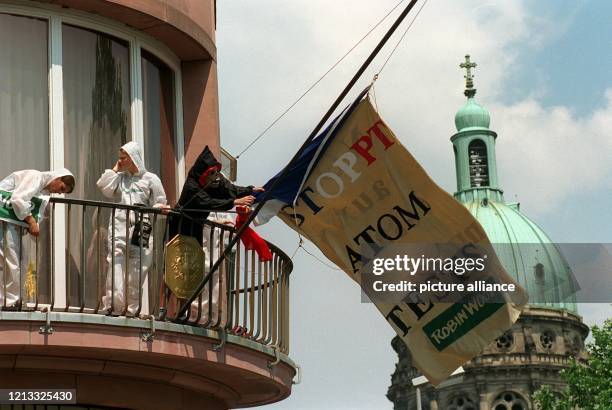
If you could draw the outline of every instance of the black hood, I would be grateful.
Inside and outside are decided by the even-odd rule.
[[[216,165],[221,165],[217,160],[207,145],[202,152],[198,157],[188,173],[188,178],[192,178],[197,181],[202,174],[209,168]]]

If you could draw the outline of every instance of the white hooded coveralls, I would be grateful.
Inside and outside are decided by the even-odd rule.
[[[20,298],[20,287],[21,277],[20,272],[23,261],[18,260],[20,254],[24,257],[22,235],[27,231],[16,224],[7,222],[0,224],[0,305],[9,307],[13,306]],[[50,196],[46,188],[53,179],[73,175],[67,168],[54,171],[21,170],[12,173],[0,182],[0,190],[11,192],[11,202],[12,208],[18,218],[23,220],[30,215],[34,207],[32,197]],[[4,299],[6,293],[6,301]]]
[[[128,303],[128,312],[133,315],[137,313],[140,306],[140,315],[149,315],[148,290],[148,274],[152,261],[152,245],[153,237],[149,238],[149,247],[140,247],[131,244],[131,240],[136,223],[140,215],[130,210],[130,226],[126,228],[126,217],[127,211],[116,208],[114,218],[109,219],[108,238],[109,253],[107,259],[109,267],[106,284],[106,295],[102,298],[103,310],[120,314],[125,310],[125,284],[127,275]],[[146,207],[161,207],[167,203],[166,195],[161,181],[158,176],[146,170],[139,145],[134,142],[130,142],[121,147],[130,157],[138,169],[137,174],[131,174],[127,171],[117,172],[107,168],[96,183],[104,196],[114,199],[118,199],[120,204],[129,205],[141,204]],[[114,281],[112,279],[113,275],[113,252],[114,254]],[[129,260],[124,259],[127,251]],[[113,243],[113,225],[115,238]],[[112,288],[114,282],[114,298]],[[138,300],[141,292],[142,298]]]
[[[196,298],[191,304],[189,320],[204,324],[219,326],[224,327],[227,323],[227,285],[226,283],[228,274],[227,269],[230,264],[230,260],[236,256],[230,252],[225,262],[221,264],[204,287],[201,294],[203,298]],[[218,259],[229,242],[229,231],[223,235],[223,244],[221,241],[221,229],[207,224],[203,229],[204,271],[204,275],[208,274],[213,265]],[[211,212],[207,219],[220,224],[229,225],[233,227],[235,224],[234,220],[228,212]],[[211,284],[213,285],[211,309],[212,314],[209,321],[209,288]]]

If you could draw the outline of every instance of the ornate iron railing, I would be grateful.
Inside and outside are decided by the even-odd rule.
[[[289,350],[289,278],[293,264],[288,256],[269,242],[273,260],[262,262],[255,251],[246,249],[241,243],[235,246],[217,271],[208,276],[209,280],[184,317],[174,317],[183,300],[177,299],[164,284],[165,246],[168,240],[168,219],[160,210],[95,201],[55,198],[50,201],[47,218],[41,223],[39,238],[28,235],[25,228],[0,221],[0,309],[5,310],[36,311],[61,311],[85,314],[101,314],[174,321],[237,334],[266,345],[276,346],[283,354]],[[205,258],[203,278],[236,232],[232,226],[206,221],[202,235]],[[150,223],[151,234],[148,242],[141,239],[148,227],[143,221]],[[128,225],[108,222],[119,220],[130,221]]]

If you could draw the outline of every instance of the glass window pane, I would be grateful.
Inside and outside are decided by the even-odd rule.
[[[16,170],[29,169],[48,170],[50,165],[48,75],[48,23],[44,20],[0,13],[0,180]],[[37,249],[29,235],[23,237],[24,248],[21,263],[24,273],[31,267],[39,272],[37,279],[39,292],[38,303],[49,303],[48,274],[48,264],[50,248],[48,218],[42,224]],[[26,292],[23,295],[25,303],[35,301],[34,295]],[[21,279],[23,284],[32,277],[23,273]],[[36,259],[36,250],[38,254],[38,264],[32,264]]]
[[[237,159],[227,152],[225,149],[221,148],[221,156],[220,160],[222,167],[221,171],[223,175],[231,181],[234,182],[236,181],[237,171]]]
[[[126,42],[104,34],[68,25],[62,25],[62,38],[64,102],[64,144],[65,166],[75,173],[76,183],[73,197],[108,201],[97,188],[96,182],[104,170],[113,167],[117,160],[119,147],[131,139],[130,110],[130,87],[129,46]],[[98,209],[88,207],[83,215],[83,208],[79,206],[72,209],[69,223],[70,259],[67,263],[69,278],[67,297],[71,306],[83,306],[94,309],[101,300],[101,294],[106,272],[106,227],[110,214],[107,209],[98,216]]]
[[[48,66],[47,21],[19,16],[0,14],[0,149],[2,156],[0,163],[0,180],[15,170],[26,169],[49,170],[48,84]]]
[[[63,25],[62,35],[64,102],[65,164],[78,177],[74,195],[84,198],[104,200],[96,186],[96,182],[105,168],[112,168],[116,161],[119,147],[131,139],[130,104],[129,48],[126,42],[104,34],[68,25]]]
[[[176,200],[176,168],[177,170],[175,133],[174,73],[168,66],[152,55],[143,50],[142,55],[143,99],[144,123],[145,160],[148,170],[157,174],[163,182],[169,203],[174,204]]]

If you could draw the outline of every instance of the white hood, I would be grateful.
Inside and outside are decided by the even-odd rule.
[[[52,171],[23,170],[14,172],[5,178],[0,183],[0,189],[7,191],[12,193],[11,199],[12,207],[19,220],[23,220],[27,216],[28,216],[34,207],[31,200],[34,196],[46,195],[50,194],[45,187],[54,179],[66,176],[73,176],[69,170],[65,169],[59,169]]]
[[[72,176],[74,179],[74,175],[67,169],[63,168],[60,169],[51,171],[46,171],[42,172],[43,180],[43,187],[46,187],[53,179],[60,178],[66,176]]]
[[[145,173],[146,169],[144,163],[140,146],[136,142],[132,141],[122,146],[121,149],[125,151],[130,157],[136,166],[138,170],[138,174],[141,175]]]

